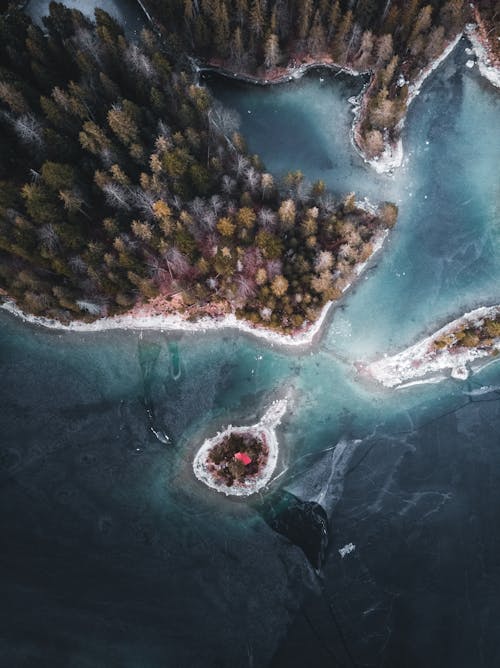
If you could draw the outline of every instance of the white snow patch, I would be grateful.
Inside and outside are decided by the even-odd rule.
[[[100,305],[95,303],[83,300],[79,300],[75,302],[80,309],[81,310],[93,315],[101,315],[101,309]]]
[[[468,24],[466,27],[466,35],[470,42],[476,55],[478,62],[479,70],[482,76],[492,83],[495,87],[500,88],[500,68],[492,64],[488,52],[477,35],[477,24]]]
[[[447,348],[440,350],[434,347],[434,341],[450,334],[463,327],[480,325],[487,318],[495,319],[500,312],[500,305],[478,308],[449,323],[431,335],[414,345],[393,356],[387,356],[370,364],[366,368],[366,372],[376,380],[387,387],[396,387],[415,379],[421,379],[426,376],[449,369],[453,377],[462,380],[468,377],[468,371],[466,365],[474,360],[490,356],[492,351],[500,351],[500,340],[495,341],[490,349],[482,348],[462,348],[454,351]]]
[[[410,387],[422,385],[427,384],[436,384],[446,379],[446,376],[442,375],[438,376],[433,376],[422,380],[418,380],[405,383],[398,385],[396,389],[400,390],[401,389],[406,389]]]
[[[468,369],[464,366],[463,365],[461,366],[457,366],[452,368],[451,373],[451,377],[457,380],[465,380],[469,377],[469,373]]]
[[[343,547],[338,550],[339,553],[342,559],[343,559],[348,555],[353,552],[356,548],[356,547],[352,542],[347,544]]]

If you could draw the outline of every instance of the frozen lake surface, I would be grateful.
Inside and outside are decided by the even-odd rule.
[[[59,333],[26,326],[6,314],[0,315],[0,439],[0,525],[2,532],[2,566],[0,628],[2,665],[107,666],[154,668],[259,667],[356,665],[391,668],[488,668],[500,665],[499,623],[500,617],[500,364],[495,362],[465,382],[450,380],[393,392],[369,385],[357,376],[352,363],[403,348],[451,318],[479,304],[499,302],[500,264],[498,154],[500,143],[500,99],[497,92],[466,66],[463,42],[424,87],[409,113],[404,139],[406,163],[393,177],[379,176],[365,166],[350,144],[348,131],[352,116],[346,99],[359,91],[362,81],[316,72],[293,84],[266,89],[209,79],[215,95],[239,111],[249,146],[275,173],[300,168],[309,179],[323,178],[336,193],[355,190],[359,197],[396,200],[402,213],[382,256],[336,311],[321,343],[307,353],[283,352],[229,331],[218,335],[167,335],[157,332]],[[300,549],[271,529],[260,505],[223,498],[195,480],[190,464],[201,440],[227,424],[253,424],[285,387],[295,402],[279,430],[281,449],[277,487],[323,507],[330,521],[330,545],[322,579],[318,580]],[[156,439],[150,427],[169,436],[169,446]]]
[[[140,10],[138,3],[134,0],[64,0],[64,5],[71,9],[77,9],[90,18],[94,18],[94,10],[96,6],[104,10],[123,25],[128,38],[132,38],[138,35],[145,25],[145,17]],[[34,22],[43,27],[43,17],[49,15],[49,10],[50,0],[29,0],[25,8],[26,13],[30,15]]]

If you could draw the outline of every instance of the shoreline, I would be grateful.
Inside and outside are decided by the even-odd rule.
[[[193,58],[191,61],[196,73],[211,72],[229,79],[254,85],[267,86],[285,83],[300,79],[310,70],[323,68],[331,70],[339,74],[343,73],[350,76],[363,77],[370,76],[369,80],[356,97],[353,103],[354,118],[350,131],[352,145],[362,160],[379,174],[391,174],[404,163],[404,150],[401,136],[410,106],[420,93],[422,87],[431,74],[439,67],[454,50],[462,38],[466,37],[470,42],[476,55],[480,74],[491,82],[495,87],[500,87],[500,67],[490,62],[489,50],[480,34],[479,18],[477,23],[471,23],[466,26],[465,30],[457,34],[437,57],[422,70],[414,81],[408,83],[408,98],[405,105],[406,110],[404,115],[394,128],[398,135],[398,139],[392,142],[384,139],[384,149],[379,157],[369,158],[358,142],[359,128],[363,121],[368,93],[374,80],[373,70],[358,71],[351,67],[342,65],[325,59],[315,60],[295,66],[270,70],[268,76],[255,75],[234,71],[214,63],[201,64]]]
[[[362,114],[355,118],[355,123],[352,128],[353,136],[353,143],[366,163],[370,165],[378,174],[390,174],[403,164],[404,156],[404,152],[402,138],[402,133],[406,120],[410,106],[420,93],[422,87],[430,76],[447,58],[453,51],[463,36],[462,31],[451,41],[439,56],[426,67],[422,69],[415,81],[408,83],[408,98],[405,104],[405,114],[394,128],[398,135],[396,142],[384,142],[384,149],[380,157],[376,157],[371,159],[366,157],[363,151],[359,148],[355,139],[356,125],[361,124],[363,119]],[[359,105],[361,108],[364,97],[367,91],[363,91],[363,99],[359,100]]]
[[[74,320],[66,324],[54,319],[27,314],[18,307],[13,300],[7,300],[0,304],[0,308],[28,323],[53,330],[79,332],[95,332],[113,330],[157,330],[171,332],[181,331],[189,333],[215,331],[226,329],[233,329],[275,345],[288,347],[311,346],[318,335],[332,306],[338,302],[329,301],[323,306],[317,319],[295,333],[285,334],[262,327],[255,326],[247,321],[239,319],[232,313],[220,317],[204,316],[193,321],[187,319],[182,313],[168,314],[140,314],[140,308],[134,313],[101,318],[91,322],[85,322]],[[374,234],[371,256],[364,262],[357,264],[353,269],[350,281],[343,290],[344,295],[370,263],[374,257],[382,248],[390,230],[386,228]]]
[[[190,59],[196,73],[211,72],[229,79],[254,85],[267,86],[285,83],[300,79],[310,70],[323,68],[332,70],[338,74],[344,73],[350,76],[363,77],[370,76],[369,80],[356,97],[353,103],[354,118],[350,131],[350,137],[354,148],[363,161],[380,174],[392,174],[394,170],[402,165],[404,157],[403,145],[401,135],[409,108],[414,99],[418,96],[423,85],[427,79],[453,51],[464,34],[460,32],[447,46],[440,55],[425,68],[420,73],[414,82],[408,84],[409,92],[405,114],[394,128],[398,134],[398,138],[394,143],[384,139],[384,148],[380,156],[370,159],[358,142],[359,127],[363,121],[368,93],[374,81],[374,70],[366,70],[360,71],[348,66],[343,66],[331,60],[320,59],[311,61],[297,66],[269,70],[268,76],[255,75],[242,72],[237,72],[212,62],[202,64],[194,58]]]
[[[310,345],[321,328],[330,308],[334,302],[327,302],[324,306],[318,319],[298,333],[288,335],[258,327],[239,319],[232,313],[222,316],[204,316],[192,321],[187,319],[180,313],[175,314],[151,315],[126,314],[101,318],[90,323],[74,320],[67,324],[54,319],[26,314],[11,300],[1,303],[0,308],[27,323],[53,330],[76,332],[101,332],[113,330],[155,330],[171,332],[202,333],[227,329],[237,330],[243,333],[265,340],[270,343],[285,346],[295,346]]]
[[[256,424],[246,427],[233,427],[231,424],[211,438],[205,439],[195,455],[192,466],[195,477],[210,488],[227,496],[233,496],[244,497],[249,496],[259,491],[266,486],[271,479],[277,464],[279,452],[279,443],[276,433],[276,429],[287,409],[288,399],[281,399],[273,402],[262,417]],[[206,466],[207,456],[214,446],[231,434],[250,434],[257,438],[263,438],[269,450],[268,458],[264,467],[253,479],[247,480],[239,486],[228,486],[224,484],[218,484]]]
[[[490,49],[486,38],[478,16],[476,23],[467,24],[465,30],[465,34],[471,45],[476,58],[476,62],[481,76],[485,78],[496,88],[500,88],[500,64],[494,62],[490,54]]]
[[[490,357],[494,350],[500,351],[500,340],[495,343],[488,349],[477,346],[469,348],[461,346],[458,351],[453,351],[448,348],[439,349],[434,346],[435,342],[467,326],[476,326],[488,318],[495,317],[500,314],[500,305],[485,307],[480,307],[464,314],[415,344],[394,355],[382,358],[366,365],[358,364],[358,370],[388,388],[400,387],[435,381],[434,374],[441,374],[439,380],[447,378],[441,373],[448,370],[450,376],[458,380],[466,380],[471,372],[467,367],[476,360]]]
[[[347,66],[340,65],[332,61],[324,60],[316,60],[296,66],[285,68],[275,68],[275,70],[269,70],[269,76],[265,77],[242,72],[240,73],[218,65],[212,62],[205,64],[200,63],[196,59],[191,58],[192,64],[197,74],[207,72],[211,72],[228,79],[265,87],[280,84],[287,83],[302,78],[308,71],[322,68],[334,71],[337,75],[342,73],[351,76],[371,76],[370,70],[359,71]]]

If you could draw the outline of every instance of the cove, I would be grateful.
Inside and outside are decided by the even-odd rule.
[[[337,194],[354,189],[360,197],[396,200],[401,216],[378,263],[346,297],[334,314],[323,339],[312,350],[286,352],[233,332],[167,335],[157,332],[60,333],[27,326],[6,314],[0,314],[1,413],[0,524],[2,531],[2,597],[12,603],[2,615],[2,664],[15,665],[43,660],[53,665],[186,666],[331,666],[333,661],[371,666],[495,666],[500,658],[497,637],[500,583],[498,515],[500,482],[498,439],[500,370],[495,362],[464,383],[450,380],[393,392],[366,383],[355,374],[353,362],[404,348],[443,322],[478,304],[496,301],[500,262],[496,160],[500,136],[498,94],[465,67],[462,44],[424,87],[410,112],[403,138],[407,163],[391,178],[373,174],[349,145],[347,97],[357,93],[362,82],[316,73],[290,86],[263,90],[212,82],[216,96],[239,110],[249,145],[277,173],[300,167],[309,179],[322,177]],[[317,579],[301,547],[271,528],[262,509],[212,493],[193,478],[191,464],[199,442],[225,424],[253,424],[284,386],[291,391],[294,404],[279,429],[281,476],[270,488],[322,507],[330,523],[330,543],[321,581]],[[168,444],[157,439],[151,427],[169,437]],[[265,121],[272,113],[281,119],[270,127]]]

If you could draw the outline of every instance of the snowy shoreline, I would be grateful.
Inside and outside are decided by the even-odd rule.
[[[395,355],[386,357],[366,365],[359,364],[358,368],[365,374],[387,387],[394,388],[412,381],[431,382],[433,378],[425,379],[437,373],[441,373],[446,370],[451,370],[450,376],[459,380],[464,380],[470,375],[467,365],[476,360],[490,356],[494,350],[500,351],[500,339],[489,348],[474,347],[470,348],[461,347],[456,351],[448,349],[437,349],[434,344],[438,340],[468,326],[478,326],[486,319],[493,319],[500,315],[500,305],[487,307],[481,307],[469,312],[454,320],[421,341]]]
[[[404,156],[401,136],[394,144],[385,140],[383,153],[375,158],[369,158],[356,140],[360,125],[363,119],[366,95],[374,79],[373,74],[370,70],[359,71],[347,66],[324,60],[313,61],[292,67],[286,68],[283,73],[273,77],[272,72],[267,77],[235,72],[226,68],[213,64],[204,65],[192,60],[193,66],[197,73],[212,72],[229,79],[262,86],[269,86],[288,82],[302,78],[309,70],[322,68],[329,69],[339,74],[343,73],[353,76],[364,76],[371,75],[371,79],[363,88],[353,102],[354,119],[350,131],[351,142],[363,161],[380,174],[389,174],[402,165]],[[416,80],[409,85],[409,95],[406,104],[406,112],[404,116],[395,128],[400,136],[403,129],[409,107],[413,101],[418,95],[422,86],[427,79],[454,49],[464,34],[460,32],[435,60],[422,70]]]
[[[90,323],[75,321],[65,324],[57,320],[26,314],[10,300],[0,304],[0,308],[28,323],[49,329],[76,332],[100,332],[112,330],[155,330],[171,332],[202,333],[227,329],[234,329],[258,338],[264,339],[270,343],[285,346],[293,346],[310,345],[319,331],[333,302],[327,302],[323,308],[318,319],[307,328],[295,334],[288,335],[261,328],[255,327],[249,323],[238,319],[233,313],[218,317],[210,316],[203,316],[194,321],[187,320],[182,314],[148,315],[127,314],[102,318]]]
[[[476,57],[480,74],[490,82],[494,86],[500,89],[500,66],[493,63],[489,53],[486,41],[481,34],[481,27],[477,24],[467,24],[465,31],[465,35],[470,42]]]
[[[370,165],[378,174],[390,174],[397,168],[401,167],[404,157],[403,145],[401,136],[405,123],[408,111],[412,103],[419,94],[422,87],[425,82],[434,71],[442,64],[455,48],[463,34],[460,32],[435,60],[422,70],[414,82],[409,84],[408,88],[409,94],[405,105],[406,109],[405,114],[395,127],[395,129],[399,136],[395,143],[385,142],[384,149],[381,156],[371,159],[367,158],[363,151],[358,145],[356,141],[356,134],[358,127],[362,122],[363,100],[367,90],[363,90],[356,100],[355,107],[355,118],[351,132],[351,139],[355,148],[366,163]]]
[[[300,79],[310,70],[323,68],[331,70],[338,74],[344,73],[353,76],[366,76],[370,75],[370,71],[359,71],[347,66],[343,66],[332,62],[322,60],[318,60],[296,66],[285,68],[283,73],[276,76],[271,75],[265,77],[243,73],[238,73],[226,68],[213,64],[202,64],[192,61],[197,73],[211,72],[229,79],[262,86],[270,86],[289,82]]]
[[[247,427],[235,427],[228,425],[222,432],[218,432],[214,437],[205,440],[197,452],[193,461],[193,471],[197,479],[209,487],[228,496],[248,496],[257,492],[267,485],[271,478],[276,467],[279,453],[279,446],[276,433],[276,429],[287,409],[288,399],[281,399],[273,402],[259,422]],[[231,434],[250,434],[257,438],[264,438],[269,450],[267,462],[261,471],[252,478],[245,480],[242,484],[230,486],[218,482],[207,468],[207,462],[208,456],[213,447]]]
[[[98,332],[112,330],[157,330],[171,332],[177,331],[202,333],[227,329],[233,329],[266,341],[271,344],[288,347],[311,346],[322,328],[331,307],[337,302],[329,301],[324,305],[318,318],[312,323],[292,334],[284,334],[261,327],[257,327],[246,321],[238,319],[233,313],[220,317],[204,316],[194,321],[189,320],[181,313],[157,315],[140,315],[136,313],[101,318],[89,323],[75,320],[65,324],[57,320],[25,313],[11,299],[0,304],[0,308],[28,323],[54,330],[78,332]],[[352,273],[351,280],[344,288],[343,294],[349,289],[382,247],[388,235],[388,228],[375,233],[372,243],[372,252],[368,260],[355,266]],[[360,203],[360,207],[368,205]]]

